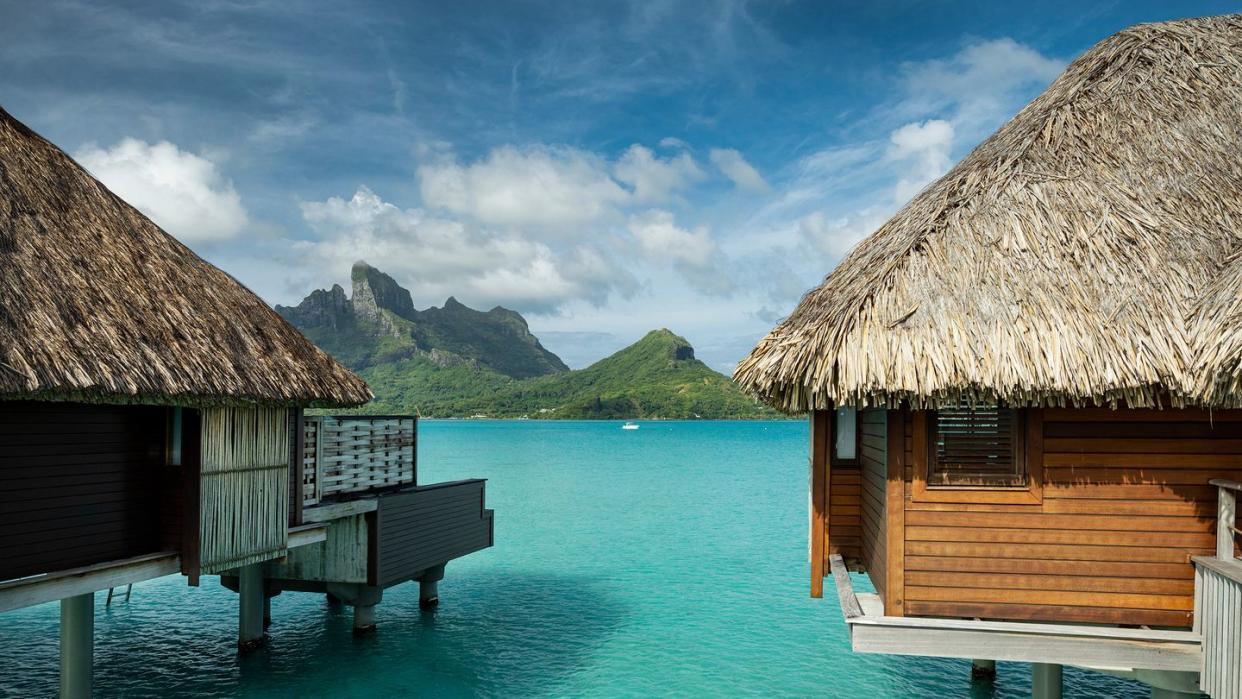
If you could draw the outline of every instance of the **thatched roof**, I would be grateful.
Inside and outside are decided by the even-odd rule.
[[[365,383],[321,351],[231,276],[207,263],[97,181],[65,153],[0,109],[0,399],[30,399],[199,404],[250,402],[269,404],[343,406],[363,403],[372,397]]]
[[[1012,404],[1242,405],[1242,14],[1136,26],[1105,39],[1073,63],[1045,92],[854,249],[740,364],[734,375],[741,385],[779,409],[797,411],[840,404],[894,405],[904,399],[919,407],[961,400],[999,400]]]

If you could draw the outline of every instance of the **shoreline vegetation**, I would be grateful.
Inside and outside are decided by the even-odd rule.
[[[352,295],[347,297],[342,287],[314,291],[296,307],[277,306],[275,310],[325,351],[365,378],[376,397],[369,403],[341,414],[410,413],[426,418],[555,419],[668,419],[672,420],[779,419],[787,417],[745,394],[734,382],[697,359],[689,342],[667,329],[653,330],[635,343],[583,369],[572,370],[539,342],[519,313],[499,306],[487,311],[474,310],[450,297],[442,307],[415,310],[409,292],[384,273],[361,261],[352,268]]]

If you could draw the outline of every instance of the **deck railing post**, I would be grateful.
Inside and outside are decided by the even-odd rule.
[[[324,471],[323,434],[328,421],[321,417],[317,418],[316,431],[315,462],[315,500],[317,503],[322,500],[324,492]]]
[[[1234,547],[1234,529],[1236,525],[1236,492],[1232,489],[1221,484],[1218,488],[1218,516],[1217,527],[1216,556],[1222,560],[1232,560]]]

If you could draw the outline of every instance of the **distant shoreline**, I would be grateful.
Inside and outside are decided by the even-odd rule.
[[[537,417],[501,417],[417,416],[421,421],[468,422],[503,421],[526,422],[598,422],[602,423],[631,421],[636,422],[800,422],[806,419],[805,415],[801,416],[777,415],[779,416],[695,418],[691,417],[613,417],[603,418],[569,417],[565,418],[541,416]],[[415,416],[413,412],[405,413],[400,411],[380,410],[373,412],[364,412],[356,409],[352,410],[315,409],[307,412],[307,416],[345,415],[354,416],[381,416],[406,415]]]
[[[545,418],[497,417],[420,417],[420,421],[467,422],[505,421],[522,422],[542,422],[546,423],[565,422],[595,422],[599,423],[618,422],[748,422],[803,422],[806,417],[797,417],[783,416],[781,417],[740,417],[718,418],[673,418],[653,417],[631,418]]]

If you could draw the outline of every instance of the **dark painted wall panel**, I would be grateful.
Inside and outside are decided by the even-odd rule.
[[[413,488],[379,497],[375,527],[377,544],[373,569],[377,584],[386,587],[412,578],[428,568],[491,546],[493,542],[491,512],[484,509],[484,480],[473,480]]]
[[[166,488],[167,469],[163,468],[167,409],[148,406],[112,406],[14,401],[0,401],[0,580],[55,571],[153,552],[161,549],[160,492]]]

